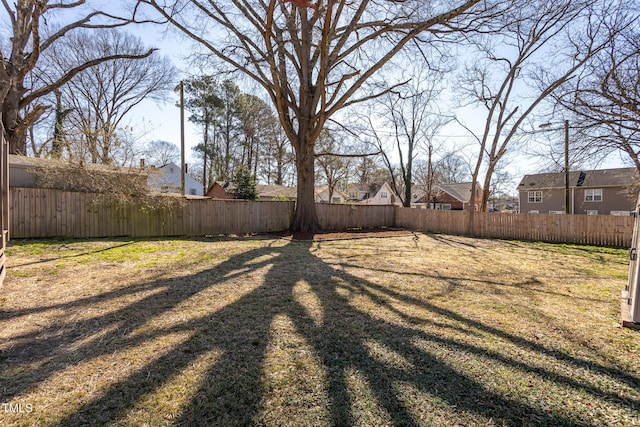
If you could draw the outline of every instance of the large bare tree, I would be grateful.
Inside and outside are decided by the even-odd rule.
[[[167,165],[172,162],[176,164],[180,164],[180,155],[181,157],[180,149],[176,144],[162,140],[156,140],[148,143],[146,146],[145,154],[149,165],[154,165],[159,167]]]
[[[621,152],[640,172],[640,28],[638,11],[636,12],[635,23],[620,34],[612,34],[612,43],[598,55],[591,60],[580,77],[568,83],[563,92],[558,94],[557,99],[560,105],[572,113],[571,128],[576,135],[571,146],[572,153],[579,153],[587,159],[598,161],[615,150]]]
[[[142,58],[148,50],[140,38],[117,29],[105,29],[96,34],[91,34],[86,31],[78,31],[55,44],[43,57],[45,63],[52,65],[49,69],[58,70],[58,76],[79,62],[86,63],[98,56],[113,56],[119,53],[128,55],[132,58],[121,58],[103,62],[81,71],[60,88],[62,102],[69,112],[65,121],[65,130],[70,133],[71,139],[76,144],[69,144],[69,157],[95,163],[109,164],[123,161],[120,150],[126,119],[133,108],[145,100],[164,101],[167,93],[172,92],[175,85],[176,70],[167,58],[155,54]]]
[[[481,37],[474,41],[481,55],[474,57],[470,66],[466,68],[461,96],[484,107],[486,112],[482,131],[474,135],[479,144],[479,152],[472,175],[473,188],[482,180],[483,192],[480,210],[486,210],[489,197],[493,173],[518,137],[518,131],[535,109],[564,84],[578,74],[590,59],[608,46],[611,40],[607,29],[625,24],[615,7],[602,1],[548,0],[520,0],[515,2],[514,7],[501,17],[503,26],[499,33]],[[474,215],[472,209],[468,218],[469,232],[473,230]],[[484,180],[480,175],[484,166],[485,170]]]
[[[265,89],[275,107],[281,124],[295,152],[297,176],[297,203],[293,226],[295,230],[313,231],[319,229],[314,200],[314,146],[327,121],[338,112],[357,103],[374,98],[385,91],[368,85],[382,68],[413,41],[429,42],[435,33],[445,34],[467,27],[474,17],[484,16],[488,2],[477,0],[457,0],[450,2],[426,0],[386,1],[372,0],[319,0],[310,7],[304,2],[287,2],[280,0],[179,0],[170,1],[138,0],[154,9],[186,35],[200,44],[209,54],[241,71]]]
[[[117,16],[105,10],[109,2],[102,2],[82,0],[16,0],[12,1],[2,0],[2,14],[10,29],[10,37],[0,44],[0,100],[2,107],[2,130],[9,143],[10,153],[26,153],[26,133],[30,126],[50,107],[37,100],[59,88],[80,72],[103,62],[121,58],[141,58],[152,55],[153,49],[135,55],[115,53],[103,54],[96,52],[96,56],[84,61],[79,61],[60,75],[50,76],[49,80],[41,79],[42,84],[34,85],[26,84],[26,79],[36,68],[43,52],[50,48],[55,43],[79,29],[99,30],[124,26],[134,22],[135,8],[129,17]],[[46,23],[56,21],[57,17],[65,22],[61,26],[54,28]],[[91,6],[102,3],[102,10],[97,10]]]
[[[267,134],[266,145],[263,146],[263,151],[261,160],[258,171],[258,177],[268,184],[283,185],[290,184],[293,176],[293,158],[292,147],[288,142],[283,130],[276,118],[274,117],[265,124]]]
[[[414,179],[414,164],[420,154],[427,154],[429,163],[431,160],[435,136],[451,119],[440,113],[436,104],[444,87],[442,83],[446,68],[429,70],[423,67],[410,70],[411,75],[407,83],[390,90],[372,106],[372,111],[366,116],[372,137],[375,141],[392,178],[390,184],[404,207],[410,207],[412,200],[412,190]],[[398,160],[398,175],[394,174],[394,159]]]
[[[338,139],[341,135],[336,132],[331,132],[325,129],[321,134],[316,145],[316,160],[317,172],[321,180],[325,182],[327,186],[329,203],[333,203],[333,195],[340,184],[346,184],[353,160],[353,157],[343,157],[337,154],[341,144]]]
[[[242,134],[240,164],[245,166],[252,174],[255,178],[258,174],[258,166],[262,159],[263,155],[262,151],[267,152],[267,147],[270,143],[269,139],[272,136],[269,128],[271,123],[275,120],[273,110],[267,102],[260,98],[251,94],[244,93],[239,96],[238,103],[239,125]]]

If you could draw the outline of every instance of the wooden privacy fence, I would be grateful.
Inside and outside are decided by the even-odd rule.
[[[106,195],[37,188],[11,188],[11,231],[14,238],[78,237],[153,236],[197,236],[219,234],[240,234],[272,232],[286,230],[291,226],[295,202],[192,199],[154,209],[114,202]],[[395,223],[395,206],[339,205],[317,204],[318,219],[324,230],[342,230],[350,228],[367,228],[391,226]]]
[[[32,188],[10,188],[10,229],[12,238],[151,236],[198,236],[218,234],[241,234],[274,232],[288,229],[293,221],[294,202],[193,199],[153,209],[113,202],[107,195]],[[479,237],[629,247],[632,240],[634,217],[609,216],[480,213],[475,212],[475,235]],[[414,209],[388,206],[316,204],[320,225],[326,230],[343,230],[353,228],[396,227],[444,234],[467,235],[467,212]]]
[[[198,236],[218,234],[242,234],[286,230],[291,224],[294,207],[294,202],[267,201],[255,202],[236,200],[216,200],[206,199],[188,200],[184,203],[169,203],[156,209],[115,202],[107,195],[32,188],[12,188],[10,198],[11,214],[10,225],[13,238],[74,237],[157,236]]]
[[[390,227],[395,226],[396,207],[392,205],[366,205],[318,203],[316,206],[317,215],[321,226],[323,230],[342,230],[360,228],[367,228]]]
[[[474,212],[474,234],[479,237],[520,240],[626,247],[631,245],[635,217],[629,216],[518,214],[486,213]],[[396,216],[396,226],[415,230],[447,234],[467,235],[468,212],[398,208]]]

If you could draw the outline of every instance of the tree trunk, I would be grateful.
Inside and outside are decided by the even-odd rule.
[[[403,203],[403,207],[410,207],[412,199],[412,157],[408,158],[406,173],[404,179],[405,191]],[[410,155],[413,156],[413,148],[411,145],[410,151]]]
[[[312,150],[307,149],[307,144],[300,144],[301,148],[296,151],[297,183],[297,199],[292,229],[293,231],[308,232],[314,233],[320,231],[320,227],[316,212],[315,197],[314,155]],[[306,152],[311,150],[311,153]]]
[[[208,150],[208,145],[207,145],[209,137],[209,125],[207,122],[204,126],[204,133],[203,144],[204,148],[203,153],[203,195],[207,194],[208,188],[208,183],[207,176],[208,178],[207,164],[207,160],[209,155]]]
[[[495,163],[490,162],[488,169],[485,176],[482,192],[482,197],[480,206],[479,210],[482,212],[486,212],[488,209],[488,201],[490,193],[490,187],[492,176],[495,170]]]
[[[12,131],[6,132],[4,136],[8,140],[9,144],[9,154],[26,155],[26,133],[19,128]]]
[[[24,155],[27,153],[26,140],[26,132],[27,128],[24,124],[23,120],[19,117],[19,99],[15,93],[15,91],[9,91],[5,98],[3,108],[3,118],[4,136],[9,145],[9,153],[12,154]]]
[[[432,154],[433,148],[430,143],[428,146],[427,180],[426,191],[427,209],[431,209],[431,205],[432,199],[435,199],[435,197],[432,197],[433,185],[433,175]]]
[[[403,207],[410,207],[412,199],[412,175],[413,161],[415,141],[415,132],[413,132],[411,137],[409,141],[409,145],[408,149],[406,170],[404,176],[405,193],[403,203]]]
[[[477,185],[478,179],[478,172],[479,168],[476,168],[472,176],[471,194],[469,201],[467,221],[466,234],[471,237],[475,237],[475,193]]]
[[[283,185],[284,181],[284,170],[285,160],[284,158],[286,153],[284,147],[280,146],[277,150],[276,172],[275,185]]]

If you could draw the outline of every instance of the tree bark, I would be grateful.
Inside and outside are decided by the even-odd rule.
[[[482,212],[486,212],[488,209],[488,202],[491,190],[491,182],[493,175],[495,171],[497,162],[490,161],[488,166],[487,173],[486,173],[482,190],[482,196],[481,203],[479,209]]]
[[[409,145],[409,149],[406,168],[404,176],[405,193],[403,203],[403,207],[407,207],[407,208],[411,206],[412,192],[412,178],[414,142],[412,135]]]
[[[301,148],[296,150],[297,188],[297,200],[292,229],[296,231],[316,233],[321,230],[316,211],[315,200],[314,156],[312,150],[308,150],[307,144],[301,144]]]

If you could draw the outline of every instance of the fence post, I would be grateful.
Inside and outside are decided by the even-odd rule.
[[[639,197],[635,212],[635,218],[633,236],[631,247],[629,251],[630,264],[629,275],[629,280],[622,294],[621,308],[622,314],[622,326],[640,329],[640,262],[638,262],[638,245],[640,242],[640,195]]]
[[[5,260],[6,262],[5,251],[6,245],[9,238],[9,161],[8,163],[9,151],[8,143],[4,138],[4,129],[2,125],[2,115],[0,112],[0,234],[0,288],[6,275]]]

